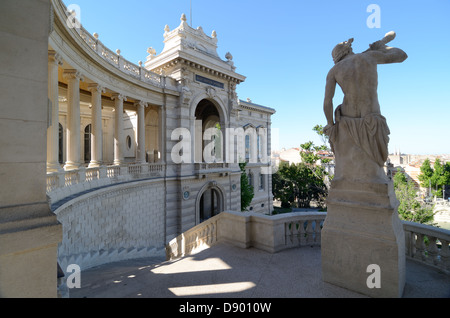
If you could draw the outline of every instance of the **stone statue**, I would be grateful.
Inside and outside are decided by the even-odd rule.
[[[327,215],[321,234],[322,276],[324,281],[374,297],[401,297],[405,283],[405,234],[397,213],[398,201],[395,196],[393,184],[384,171],[384,165],[388,156],[389,129],[385,118],[381,115],[377,92],[378,81],[377,64],[398,63],[402,62],[408,57],[401,49],[385,46],[396,37],[394,32],[390,32],[381,40],[373,43],[367,51],[357,54],[353,53],[351,46],[353,39],[338,44],[333,50],[332,54],[335,64],[327,76],[324,107],[327,124],[323,131],[330,137],[330,142],[335,155],[335,174],[327,198]],[[374,263],[382,269],[381,288],[367,288],[367,267]],[[344,99],[334,112],[332,101],[337,83],[342,88]]]
[[[369,49],[359,54],[354,53],[351,46],[353,38],[339,44],[332,50],[332,56],[335,64],[327,74],[324,105],[324,111],[327,121],[324,131],[330,138],[330,143],[336,159],[335,181],[343,178],[354,181],[384,182],[386,178],[383,167],[388,155],[389,129],[385,118],[381,115],[377,92],[378,81],[377,64],[398,63],[402,62],[407,58],[407,54],[401,49],[385,46],[395,38],[395,33],[391,31],[382,39],[371,44]],[[344,93],[343,103],[336,108],[333,120],[333,98],[337,82]]]

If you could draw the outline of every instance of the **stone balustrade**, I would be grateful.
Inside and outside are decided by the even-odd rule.
[[[166,248],[166,258],[169,260],[178,258],[196,252],[213,245],[218,242],[217,224],[221,214],[219,214],[194,227],[170,241]]]
[[[432,226],[411,222],[404,221],[406,252],[407,257],[440,269],[450,275],[450,252],[449,248],[450,240],[450,231]]]
[[[303,246],[321,246],[321,231],[327,212],[303,212],[289,213],[271,216],[254,213],[231,212],[227,211],[220,214],[198,225],[170,241],[166,248],[166,256],[168,260],[173,259],[194,253],[200,250],[213,245],[218,242],[227,242],[243,248],[255,247],[273,253],[286,249]],[[450,231],[432,226],[411,222],[403,221],[407,257],[437,268],[450,275]]]
[[[273,253],[286,249],[299,246],[311,246],[320,245],[320,234],[326,214],[324,212],[290,213],[272,216],[249,212],[236,212],[226,211],[196,226],[170,241],[166,248],[166,256],[168,260],[188,255],[215,244],[220,241],[229,243],[244,248],[255,247]]]
[[[46,181],[46,191],[51,204],[71,196],[88,190],[121,182],[157,177],[165,177],[166,164],[156,163],[129,163],[131,164],[113,165],[105,165],[97,167],[83,167],[71,170],[54,172],[47,172]],[[195,168],[197,172],[202,173],[222,172],[227,173],[229,170],[229,165],[226,163],[198,163]]]
[[[92,189],[113,184],[127,181],[151,178],[156,177],[164,177],[165,169],[165,164],[151,163],[132,163],[134,164],[105,166],[87,168],[83,168],[58,172],[47,172],[47,186],[46,190],[51,204],[70,196]]]
[[[143,67],[141,62],[137,65],[127,60],[120,54],[120,49],[114,52],[105,46],[103,44],[98,38],[98,34],[91,35],[81,24],[80,27],[75,29],[80,36],[84,41],[98,56],[123,72],[143,82],[158,86],[159,87],[165,87],[166,85],[165,77],[147,70]]]

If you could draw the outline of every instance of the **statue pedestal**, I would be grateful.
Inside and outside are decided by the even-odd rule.
[[[330,188],[327,205],[327,215],[322,232],[321,252],[322,256],[322,273],[324,281],[336,285],[373,297],[402,297],[405,281],[405,238],[402,224],[397,215],[398,202],[395,196],[392,182],[388,181],[384,183],[370,183],[335,180]],[[368,266],[373,264],[378,265],[378,271]],[[379,285],[372,285],[378,280]]]

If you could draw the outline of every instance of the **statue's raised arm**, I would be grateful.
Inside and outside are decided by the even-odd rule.
[[[407,59],[407,55],[402,49],[392,47],[388,47],[386,44],[390,42],[395,39],[396,35],[395,31],[391,31],[386,34],[384,38],[369,45],[370,48],[362,53],[368,54],[376,60],[377,64],[400,63]]]

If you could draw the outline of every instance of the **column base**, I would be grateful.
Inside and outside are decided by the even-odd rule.
[[[65,171],[70,170],[72,170],[79,169],[81,165],[80,163],[73,162],[69,162],[69,161],[65,163],[64,167],[63,167]]]
[[[338,186],[343,184],[339,182],[332,184],[327,205],[327,215],[321,235],[322,271],[323,281],[355,291],[371,297],[402,297],[405,281],[405,238],[402,224],[397,215],[397,205],[390,204],[397,202],[392,184],[346,183],[346,189]],[[373,264],[379,266],[379,272],[375,273],[369,266]],[[379,286],[372,286],[373,280],[378,280]],[[333,185],[337,187],[333,190]]]
[[[88,164],[88,168],[97,168],[101,166],[102,164],[102,162],[98,161],[90,161],[89,166]]]
[[[63,169],[59,163],[48,163],[47,161],[47,167],[46,171],[49,172],[62,172],[63,170]]]
[[[116,160],[116,158],[113,162],[113,165],[120,166],[121,166],[125,163],[124,162],[123,160]]]
[[[0,297],[12,298],[39,297],[49,298],[57,297],[57,252],[58,244],[62,239],[62,225],[57,221],[56,217],[50,210],[47,203],[19,206],[7,208],[0,208]]]

